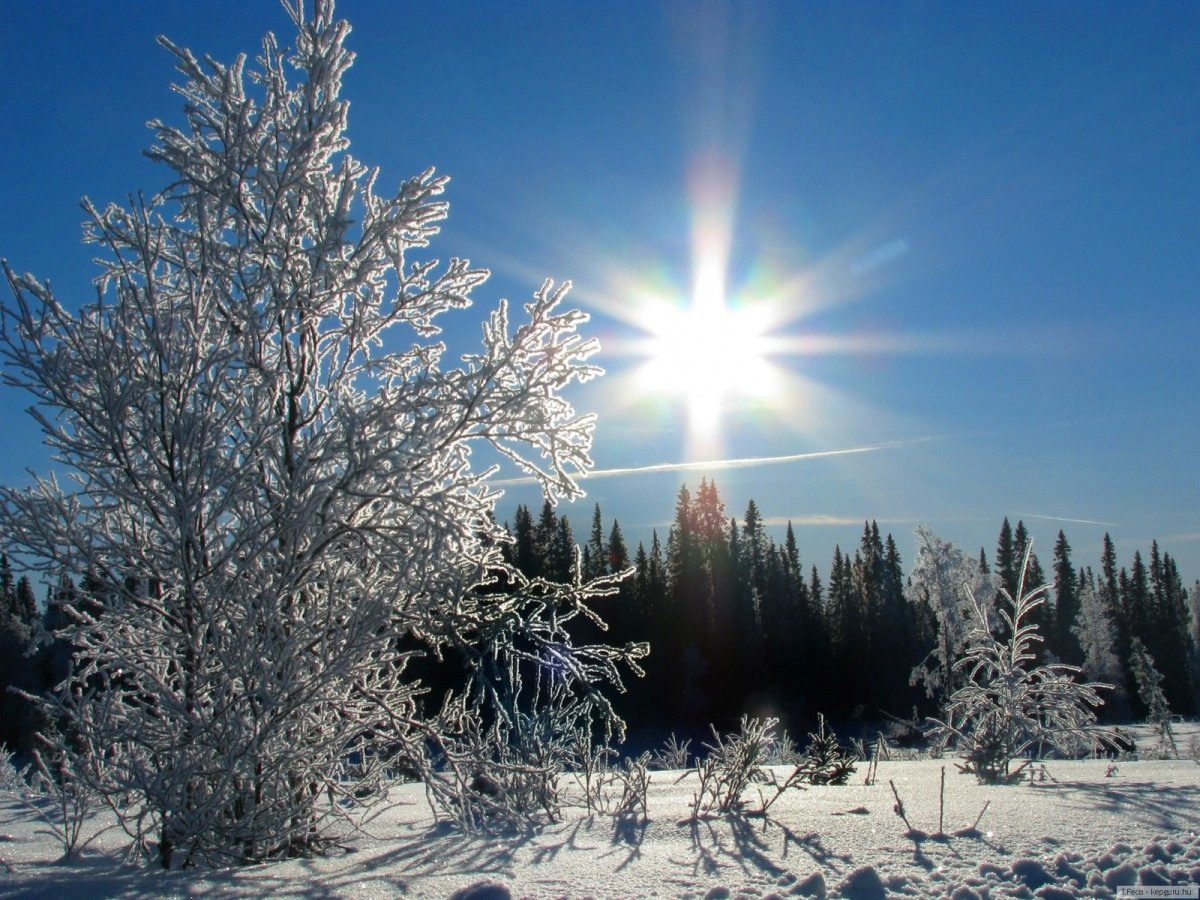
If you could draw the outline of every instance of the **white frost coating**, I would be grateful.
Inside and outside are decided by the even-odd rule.
[[[202,61],[163,38],[185,80],[186,127],[151,122],[157,140],[147,155],[171,169],[171,183],[154,198],[99,209],[87,202],[86,236],[101,256],[98,299],[75,315],[42,282],[4,267],[16,304],[4,317],[5,379],[33,394],[36,417],[72,484],[42,478],[28,491],[3,490],[0,525],[15,548],[52,570],[87,576],[100,611],[79,612],[74,637],[81,654],[64,706],[96,767],[96,786],[121,807],[138,842],[154,834],[165,862],[174,850],[219,859],[253,860],[326,847],[329,820],[358,813],[392,755],[420,762],[431,723],[418,714],[417,687],[404,673],[409,635],[435,647],[524,633],[569,658],[573,650],[558,624],[614,585],[539,587],[533,602],[504,601],[473,590],[504,567],[496,544],[504,537],[491,515],[498,493],[470,465],[469,444],[486,441],[539,480],[551,498],[578,497],[574,476],[591,468],[592,416],[576,414],[559,389],[600,371],[587,362],[597,344],[577,336],[584,314],[560,309],[567,286],[542,285],[513,331],[502,303],[484,329],[482,351],[443,369],[435,319],[463,306],[489,273],[462,260],[413,259],[446,216],[445,178],[426,170],[391,197],[375,193],[378,173],[349,156],[341,80],[354,57],[342,46],[350,27],[333,19],[331,2],[318,2],[312,22],[297,20],[297,48],[285,53],[268,34],[255,68]],[[580,677],[617,679],[615,664],[637,648],[587,657],[572,670]]]

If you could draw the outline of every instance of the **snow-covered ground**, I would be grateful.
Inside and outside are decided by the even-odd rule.
[[[952,760],[882,761],[874,785],[865,785],[866,766],[862,763],[849,784],[791,791],[771,807],[769,820],[734,816],[687,823],[696,777],[655,771],[649,791],[649,822],[642,828],[618,827],[612,819],[566,807],[563,821],[517,837],[478,839],[436,826],[419,784],[395,788],[395,804],[347,854],[247,868],[164,872],[147,867],[122,867],[122,833],[109,831],[73,862],[58,863],[59,848],[21,807],[0,804],[0,855],[13,871],[0,870],[0,896],[27,897],[193,896],[450,897],[484,881],[494,885],[483,897],[745,897],[821,895],[864,898],[888,896],[1003,897],[1113,896],[1122,884],[1200,884],[1200,765],[1188,759],[1111,762],[1107,760],[1051,761],[1018,786],[983,786],[957,771]],[[945,767],[944,837],[939,835],[939,787]],[[913,831],[896,815],[893,782]]]

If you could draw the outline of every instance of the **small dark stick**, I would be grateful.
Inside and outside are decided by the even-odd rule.
[[[971,831],[976,831],[978,825],[987,809],[990,804],[990,800],[985,802],[985,803],[980,813],[971,827]]]
[[[903,803],[900,797],[893,781],[889,778],[889,783],[896,799],[896,803],[894,807],[894,812],[901,817],[911,833],[914,830],[911,824],[907,819]]]
[[[941,776],[939,800],[939,819],[938,834],[943,836],[944,832],[943,823],[944,825],[944,799],[945,777],[946,770],[944,766],[941,769]]]

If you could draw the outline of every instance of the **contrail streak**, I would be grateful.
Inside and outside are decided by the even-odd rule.
[[[1023,516],[1027,518],[1069,523],[1083,524],[1115,528],[1120,526],[1118,523],[1105,522],[1079,518],[1073,518],[1027,513]]]
[[[920,443],[933,438],[923,438],[912,440],[883,443],[859,447],[783,455],[682,462],[659,463],[646,465],[595,470],[575,476],[577,480],[596,479],[666,472],[707,471],[757,467],[875,452],[909,444]],[[492,481],[494,486],[510,486],[536,483],[530,475]]]

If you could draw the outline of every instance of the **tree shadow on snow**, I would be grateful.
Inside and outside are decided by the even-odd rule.
[[[1063,794],[1098,812],[1115,814],[1152,828],[1167,831],[1195,829],[1200,825],[1200,807],[1197,803],[1197,790],[1195,786],[1165,785],[1153,782],[1132,782],[1118,778],[1103,783],[1074,781],[1061,781],[1054,784],[1037,786],[1037,790],[1052,790]]]
[[[779,828],[783,838],[782,857],[786,858],[790,846],[795,845],[806,852],[823,867],[837,868],[835,861],[849,863],[849,857],[831,853],[825,849],[818,834],[799,836],[782,824],[764,817],[751,818],[741,814],[730,814],[720,817],[702,817],[685,820],[679,824],[689,826],[692,847],[696,854],[695,860],[686,861],[672,860],[675,864],[689,866],[693,875],[714,876],[723,868],[735,865],[747,876],[764,875],[777,878],[788,872],[772,858],[773,849],[767,839],[771,827]]]
[[[780,822],[772,822],[783,834],[783,858],[787,858],[790,847],[795,846],[808,855],[821,868],[836,872],[840,869],[848,869],[853,860],[849,854],[841,854],[830,851],[824,846],[822,835],[817,832],[811,832],[805,835],[799,835]]]

